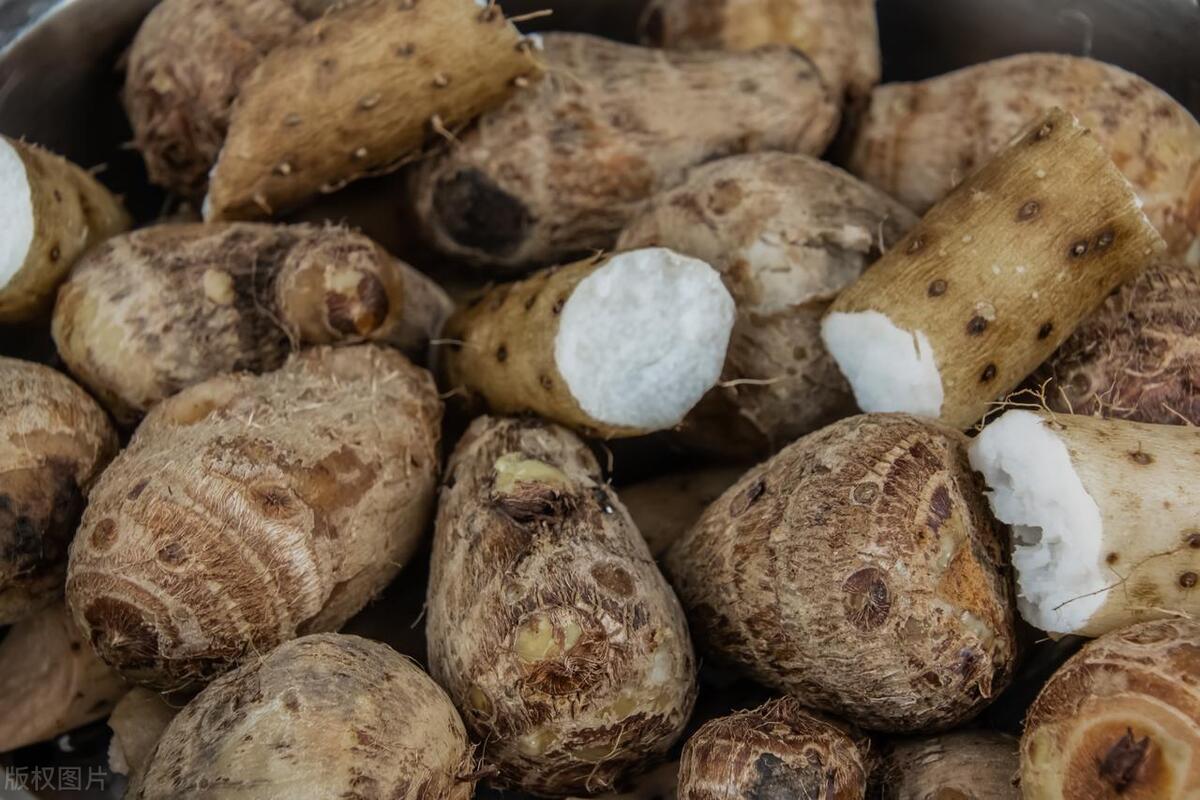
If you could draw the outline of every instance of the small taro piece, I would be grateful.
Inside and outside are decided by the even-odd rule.
[[[889,743],[871,780],[875,790],[870,796],[875,800],[1020,800],[1021,793],[1016,781],[1018,770],[1018,741],[1014,738],[995,731],[969,730],[928,737],[895,740]]]
[[[0,324],[30,321],[45,312],[53,302],[55,293],[77,259],[90,248],[112,235],[128,229],[131,221],[119,200],[86,171],[63,158],[34,145],[0,136],[0,250]]]
[[[1031,374],[1108,294],[1163,253],[1163,243],[1140,208],[1140,202],[1093,134],[1067,113],[1056,108],[1030,126],[981,169],[931,209],[913,230],[835,301],[822,324],[822,336],[864,411],[903,411],[940,419],[953,427],[966,428],[981,418],[991,404]]]
[[[546,796],[601,793],[661,760],[682,733],[696,697],[695,662],[683,612],[624,507],[605,484],[593,452],[569,430],[540,421],[480,417],[469,427],[449,461],[438,513],[429,580],[427,631],[431,672],[447,690],[476,740],[484,742],[484,768],[495,768],[499,784]]]
[[[471,800],[474,788],[472,749],[459,716],[442,689],[413,662],[380,642],[341,634],[316,634],[287,642],[215,681],[182,709],[168,725],[140,778],[135,778],[126,796],[130,800],[323,800],[334,798],[388,798],[392,800]]]
[[[344,348],[312,348],[292,356],[279,370],[259,376],[241,373],[209,379],[162,401],[145,417],[128,446],[104,472],[93,491],[70,553],[66,596],[76,620],[100,656],[136,683],[169,692],[200,688],[217,676],[296,636],[338,628],[387,585],[418,548],[432,511],[438,467],[441,407],[431,376],[391,349],[362,345]]]
[[[231,114],[228,133],[212,171],[205,205],[205,220],[261,218],[296,207],[318,194],[331,192],[356,179],[393,170],[420,153],[425,144],[469,123],[475,116],[502,103],[516,87],[539,77],[541,68],[532,51],[496,5],[464,0],[364,0],[339,4],[274,48],[241,86]]]
[[[1086,645],[1049,680],[1028,713],[1021,742],[1020,785],[1023,800],[1193,800],[1200,783],[1200,697],[1196,676],[1200,674],[1200,624],[1193,620],[1171,619],[1145,622],[1107,634]]]
[[[815,798],[822,800],[863,800],[866,791],[869,768],[867,739],[824,717],[804,709],[794,698],[782,697],[752,710],[742,711],[707,722],[685,743],[679,766],[677,800],[726,800],[730,798]]]
[[[452,302],[434,282],[361,235],[336,227],[239,223],[157,225],[111,239],[84,257],[60,292],[51,328],[59,353],[73,374],[88,386],[122,424],[134,425],[154,404],[190,385],[232,371],[266,372],[280,367],[293,349],[302,346],[372,341],[396,347],[420,361],[452,308]]]
[[[648,248],[594,258],[537,273],[523,281],[497,286],[451,317],[445,328],[444,370],[450,386],[481,398],[493,412],[511,414],[532,412],[585,433],[606,438],[638,435],[675,426],[717,381],[724,361],[735,314],[734,302],[715,271],[704,262],[661,248]]]
[[[1001,531],[990,516],[977,479],[968,466],[965,436],[937,423],[901,414],[872,414],[847,418],[797,441],[735,483],[666,554],[665,568],[684,606],[700,651],[813,708],[827,711],[868,729],[904,732],[950,728],[975,715],[1009,683],[1016,656],[1011,594]]]
[[[109,767],[113,772],[127,776],[131,782],[138,781],[160,737],[179,709],[160,694],[141,687],[134,687],[117,702],[110,715],[107,723],[112,732],[108,753]]]
[[[1012,409],[986,427],[970,446],[971,463],[987,480],[991,505],[997,518],[1011,525],[1020,612],[1027,622],[1047,632],[1096,636],[1139,621],[1167,616],[1200,614],[1200,503],[1194,487],[1200,468],[1200,429],[1173,425],[1154,425],[1112,419],[1030,412]]]

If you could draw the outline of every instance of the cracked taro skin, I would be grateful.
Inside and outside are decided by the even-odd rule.
[[[800,700],[805,705],[838,715],[867,729],[902,732],[947,729],[976,715],[1011,679],[1016,644],[1004,538],[987,509],[978,479],[967,463],[965,436],[939,424],[900,414],[869,414],[848,418],[799,440],[748,473],[708,509],[693,529],[667,552],[666,569],[686,609],[700,651]]]

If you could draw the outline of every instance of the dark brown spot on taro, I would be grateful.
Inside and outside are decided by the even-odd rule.
[[[1034,200],[1029,200],[1019,209],[1017,217],[1019,221],[1028,221],[1036,217],[1040,211],[1040,205],[1038,201]]]
[[[325,298],[328,321],[331,328],[346,335],[366,336],[378,328],[386,319],[390,306],[386,291],[381,282],[374,274],[363,274],[357,283],[353,294],[346,294],[340,291],[327,292]]]
[[[490,177],[477,169],[470,168],[460,170],[439,180],[433,192],[433,210],[447,236],[463,247],[482,250],[495,255],[510,255],[524,242],[533,223],[533,219],[524,203],[495,184]]]
[[[548,522],[568,515],[576,508],[577,500],[573,495],[564,493],[552,486],[537,482],[518,482],[513,488],[504,493],[493,495],[493,501],[497,508],[514,521],[521,524],[530,524],[540,522]]]
[[[1154,458],[1149,454],[1140,450],[1132,452],[1129,455],[1134,462],[1140,465],[1147,465],[1153,462]]]
[[[938,297],[944,295],[947,289],[947,282],[942,279],[936,279],[929,284],[927,292],[930,297]]]
[[[1080,258],[1088,253],[1089,245],[1088,240],[1080,240],[1073,243],[1070,247],[1068,253],[1071,258]]]
[[[987,329],[988,322],[983,316],[975,315],[968,323],[966,328],[968,335],[975,336],[982,334]]]
[[[114,520],[110,518],[106,518],[97,523],[90,536],[90,541],[93,547],[100,550],[107,550],[115,543],[118,534],[117,530],[117,526]]]
[[[399,57],[405,58],[410,57],[415,53],[415,44],[411,42],[399,45],[395,48],[395,54]]]
[[[1040,127],[1033,135],[1032,140],[1036,142],[1039,142],[1044,140],[1050,136],[1054,129],[1053,123],[1047,122]]]
[[[566,299],[565,297],[559,297],[555,302],[552,308],[552,313],[556,315],[561,313],[565,305]]]
[[[1053,322],[1047,321],[1041,325],[1038,331],[1037,337],[1039,340],[1043,340],[1050,336],[1053,330]]]
[[[54,200],[59,203],[63,202],[63,197],[61,193],[58,189],[54,189],[53,194]]]
[[[879,496],[879,488],[875,483],[869,482],[864,482],[856,485],[851,492],[851,499],[853,503],[860,505],[869,505]]]
[[[1106,229],[1105,231],[1101,232],[1097,238],[1095,245],[1096,249],[1100,251],[1103,251],[1109,248],[1115,240],[1115,233],[1110,229]]]
[[[1110,552],[1106,557],[1106,563],[1110,565],[1114,565],[1118,563],[1119,559],[1118,553],[1114,552]]]
[[[997,366],[993,363],[989,363],[985,367],[980,376],[980,382],[985,383],[990,382],[997,375]]]
[[[1185,541],[1188,546],[1193,549],[1200,549],[1200,532],[1190,532],[1185,535]]]
[[[629,572],[619,565],[611,563],[602,563],[592,567],[591,574],[596,583],[608,591],[621,597],[631,597],[634,592],[634,582]]]
[[[55,243],[52,247],[49,254],[50,259],[54,262],[58,262],[61,257],[61,250],[59,245]]]
[[[127,499],[130,501],[136,501],[147,487],[150,479],[144,479],[135,484],[127,494]]]
[[[764,480],[760,478],[754,482],[736,497],[731,504],[730,511],[732,517],[737,517],[749,509],[766,491],[766,484]]]
[[[496,355],[496,360],[501,363],[503,363],[507,360],[508,354],[506,345],[502,344],[497,348]]]
[[[919,252],[925,245],[924,239],[920,236],[915,236],[907,246],[906,251],[909,254],[914,254]]]
[[[269,518],[282,518],[292,515],[292,498],[288,489],[284,487],[271,485],[273,486],[260,487],[253,490],[253,496],[262,512]]]
[[[159,549],[157,555],[158,560],[168,566],[173,567],[178,566],[186,561],[187,555],[183,546],[177,542],[170,542]]]
[[[755,774],[753,785],[747,788],[745,795],[746,800],[797,800],[801,798],[816,798],[833,797],[833,793],[826,793],[827,783],[824,767],[819,762],[815,764],[810,760],[807,765],[790,765],[773,752],[762,752],[754,762]]]
[[[146,622],[138,608],[126,602],[110,597],[101,597],[91,602],[84,610],[84,618],[90,631],[92,645],[112,665],[126,669],[142,669],[155,665],[158,654],[158,638],[153,628]]]
[[[929,514],[927,518],[927,523],[933,533],[937,534],[941,526],[952,515],[952,504],[949,489],[943,485],[939,485],[932,493],[929,504]]]
[[[554,386],[553,381],[548,375],[543,374],[539,378],[539,383],[544,390],[548,391],[552,391]]]
[[[858,629],[868,631],[878,627],[884,623],[890,611],[891,601],[884,573],[875,567],[866,567],[851,574],[844,582],[842,588],[844,593],[843,604],[847,619]]]
[[[1180,587],[1186,589],[1190,589],[1196,586],[1198,578],[1197,573],[1192,571],[1186,571],[1179,576],[1178,581]]]
[[[527,311],[531,310],[536,303],[538,296],[537,294],[533,294],[528,297],[524,304],[524,309]]]
[[[1116,794],[1121,794],[1137,781],[1140,769],[1146,759],[1150,746],[1150,740],[1148,736],[1138,740],[1134,735],[1131,728],[1127,728],[1126,734],[1114,744],[1100,761],[1099,770],[1100,777],[1112,786]]]

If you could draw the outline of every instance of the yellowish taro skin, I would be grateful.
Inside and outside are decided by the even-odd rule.
[[[1020,775],[1021,796],[1027,800],[1192,800],[1200,783],[1200,694],[1195,681],[1200,671],[1200,622],[1178,618],[1141,623],[1108,634],[1086,645],[1049,680],[1028,713],[1021,742]]]
[[[467,431],[449,462],[439,505],[429,586],[427,632],[431,672],[448,691],[475,739],[484,743],[484,768],[496,768],[498,783],[549,797],[603,792],[661,759],[682,733],[696,697],[695,663],[683,613],[623,506],[603,480],[595,457],[582,441],[565,429],[538,420],[480,417]]]

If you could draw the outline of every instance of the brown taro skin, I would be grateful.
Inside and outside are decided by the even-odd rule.
[[[65,375],[43,365],[0,356],[0,626],[14,624],[61,599],[67,564],[67,553],[94,480],[119,449],[116,434],[107,416],[91,397]]]
[[[439,505],[429,580],[427,631],[431,672],[453,699],[474,739],[482,743],[483,769],[496,771],[495,783],[544,796],[576,796],[607,791],[663,759],[683,731],[696,698],[695,661],[683,612],[623,505],[605,483],[594,454],[582,440],[564,428],[535,419],[477,418],[449,460]]]
[[[1124,285],[1088,318],[1033,377],[1030,386],[1044,395],[1046,405],[1053,411],[1127,419],[1147,423],[1200,425],[1200,268],[1168,263],[1151,267],[1137,279]]]
[[[393,350],[365,345],[346,348],[314,348],[292,356],[281,369],[264,375],[230,374],[198,384],[156,405],[94,488],[70,554],[66,595],[76,620],[100,656],[133,682],[166,692],[199,688],[239,664],[299,635],[337,629],[387,585],[417,549],[431,516],[438,470],[441,406],[432,377]]]
[[[960,730],[937,736],[899,739],[889,743],[872,777],[871,800],[1021,800],[1018,784],[1018,739],[996,731],[982,730]]]
[[[1179,618],[1140,623],[1105,635],[1089,643],[1055,673],[1029,710],[1021,743],[1021,789],[1024,800],[1193,800],[1200,785],[1200,622]]]
[[[867,757],[868,741],[844,725],[804,709],[796,699],[783,696],[752,710],[739,712],[707,722],[686,742],[680,762],[677,800],[728,800],[735,797],[756,800],[790,800],[798,797],[813,800],[862,800],[865,794],[869,768]]]
[[[380,642],[341,634],[316,634],[288,642],[214,682],[189,703],[169,724],[143,773],[125,795],[132,800],[454,800],[470,800],[474,786],[472,752],[461,720],[444,692],[416,664]]]
[[[980,482],[967,463],[965,436],[944,426],[903,414],[868,414],[848,418],[802,438],[744,476],[705,512],[693,529],[667,551],[666,568],[687,613],[701,652],[803,702],[869,729],[902,732],[948,729],[974,716],[1008,684],[1016,651],[1012,592],[1007,571],[1004,536],[987,509]]]

